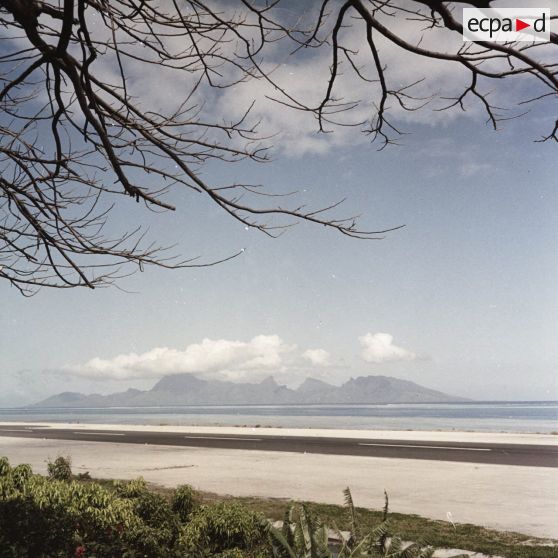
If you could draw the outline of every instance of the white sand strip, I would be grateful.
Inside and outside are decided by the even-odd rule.
[[[37,422],[31,420],[27,423],[16,422],[0,422],[0,426],[11,428],[17,425],[31,425],[46,428],[65,428],[74,431],[93,430],[97,432],[124,431],[171,432],[195,435],[220,435],[244,437],[248,435],[261,437],[268,436],[307,436],[370,439],[377,440],[394,440],[444,442],[497,443],[548,445],[558,446],[558,435],[544,434],[518,433],[470,432],[454,431],[362,430],[321,429],[233,427],[221,426],[215,427],[197,426],[149,425],[58,423]]]
[[[343,499],[342,490],[349,485],[357,505],[379,509],[383,506],[383,489],[388,490],[391,511],[417,514],[435,519],[452,520],[457,523],[471,523],[501,530],[515,531],[534,536],[558,538],[558,468],[508,466],[399,459],[278,452],[128,444],[101,442],[92,442],[0,437],[0,454],[8,457],[12,464],[30,463],[37,472],[45,473],[47,460],[62,455],[71,455],[75,472],[89,471],[93,477],[131,479],[141,475],[148,481],[171,487],[187,482],[200,490],[232,495],[286,498],[341,504]]]

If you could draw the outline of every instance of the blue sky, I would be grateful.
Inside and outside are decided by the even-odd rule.
[[[177,196],[178,212],[154,217],[151,234],[167,242],[178,241],[181,254],[219,257],[245,247],[242,256],[214,268],[170,271],[151,268],[119,283],[129,294],[117,289],[44,291],[26,300],[2,284],[2,404],[22,402],[64,389],[105,392],[132,386],[149,387],[158,376],[111,381],[107,376],[95,379],[63,370],[97,358],[111,360],[117,355],[142,354],[160,346],[183,351],[205,339],[248,342],[256,336],[277,336],[288,346],[279,363],[242,374],[242,380],[257,380],[270,373],[293,384],[309,375],[339,382],[353,376],[371,374],[393,375],[464,396],[486,399],[556,399],[557,325],[558,299],[555,286],[558,279],[555,168],[550,146],[532,143],[529,120],[515,123],[497,133],[463,116],[447,127],[417,128],[401,147],[379,152],[366,144],[329,154],[280,159],[268,165],[213,170],[216,180],[224,172],[257,178],[276,187],[298,185],[310,200],[334,200],[346,195],[346,211],[362,213],[362,223],[382,228],[405,223],[405,229],[388,234],[383,241],[357,241],[308,225],[297,226],[278,239],[270,239],[231,220],[201,200],[193,206],[191,196]],[[415,354],[415,358],[366,363],[359,337],[382,332],[393,335],[393,344]],[[308,349],[322,349],[330,355],[326,366],[315,365],[299,356]],[[469,170],[468,162],[480,167]]]
[[[114,213],[116,227],[132,228],[139,220],[149,226],[149,235],[183,255],[217,259],[244,249],[238,258],[212,268],[171,271],[151,268],[119,282],[120,289],[43,290],[28,300],[1,283],[0,350],[0,406],[29,403],[60,391],[109,392],[135,387],[148,388],[167,372],[191,372],[207,378],[258,381],[270,375],[292,386],[311,376],[338,383],[355,376],[373,374],[393,375],[453,394],[480,399],[556,399],[558,351],[558,243],[555,145],[534,143],[548,125],[548,105],[493,131],[474,105],[469,112],[427,113],[401,122],[411,132],[400,145],[380,152],[355,130],[342,129],[327,137],[317,135],[311,125],[277,107],[264,109],[264,125],[284,125],[275,141],[274,160],[267,164],[213,164],[204,169],[204,178],[213,183],[254,182],[282,192],[296,190],[295,202],[317,206],[347,198],[338,215],[360,214],[363,228],[382,229],[405,224],[379,241],[356,241],[316,226],[298,224],[276,240],[242,226],[202,197],[175,190],[170,196],[178,211],[153,215],[130,201],[120,205]],[[224,98],[215,99],[221,110],[237,110]]]

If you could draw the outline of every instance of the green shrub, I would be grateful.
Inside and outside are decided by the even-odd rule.
[[[213,505],[202,506],[191,515],[189,523],[184,528],[181,539],[182,545],[188,555],[195,556],[199,558],[209,556],[213,557],[222,553],[235,550],[237,556],[254,556],[263,552],[263,548],[266,537],[265,519],[260,515],[235,502],[224,502]],[[238,551],[245,551],[247,554],[238,554]],[[229,552],[228,556],[236,556]]]
[[[47,467],[48,477],[52,480],[66,481],[68,482],[72,479],[71,460],[70,456],[66,457],[60,456],[55,459],[55,462],[49,461]]]
[[[191,514],[196,507],[193,489],[188,485],[181,485],[174,490],[171,502],[172,509],[183,523],[187,522]]]
[[[6,476],[10,473],[11,469],[10,467],[8,458],[4,457],[0,457],[0,477],[4,477]]]
[[[75,481],[62,481],[35,475],[27,464],[6,470],[6,462],[2,461],[3,473],[0,477],[0,556],[39,558],[62,557],[73,557],[78,549],[84,549],[83,556],[134,558],[138,557],[167,558],[178,556],[176,546],[179,522],[164,498],[146,492],[134,499],[122,498],[115,491],[106,489],[96,483],[79,483]]]
[[[218,554],[213,555],[212,558],[266,558],[270,555],[266,552],[264,555],[264,549],[260,549],[260,551],[252,552],[243,551],[237,548],[233,549],[226,550]]]
[[[139,478],[129,481],[114,481],[113,484],[115,491],[117,495],[123,498],[136,498],[148,492],[147,482],[141,477],[137,477]]]
[[[149,491],[147,484],[142,477],[129,481],[115,481],[114,485],[117,496],[131,504],[134,515],[140,519],[143,525],[141,530],[130,533],[136,547],[143,548],[147,555],[154,558],[158,556],[165,557],[171,548],[175,546],[178,540],[180,525],[179,517],[174,512],[168,500],[162,496]]]
[[[13,482],[14,487],[22,491],[26,484],[32,476],[32,469],[30,465],[26,464],[20,464],[11,470],[10,480]]]

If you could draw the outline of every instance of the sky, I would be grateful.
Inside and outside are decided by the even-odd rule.
[[[265,98],[266,90],[258,84],[243,84],[209,99],[214,112],[235,115],[253,98],[264,128],[275,132],[271,163],[212,163],[203,169],[203,178],[212,183],[253,182],[281,192],[295,191],[292,203],[318,207],[346,198],[336,215],[357,215],[365,230],[405,226],[376,241],[351,239],[324,228],[300,223],[275,240],[240,224],[204,198],[182,190],[170,193],[177,212],[152,214],[131,202],[120,203],[114,212],[116,227],[131,228],[139,221],[149,227],[149,236],[164,244],[176,244],[176,253],[216,260],[242,250],[241,255],[226,263],[203,269],[164,270],[152,267],[118,282],[118,288],[57,290],[44,289],[32,298],[24,298],[6,284],[0,284],[0,407],[28,404],[59,392],[109,393],[135,387],[146,390],[167,373],[190,373],[209,379],[258,382],[271,375],[279,382],[295,387],[308,376],[339,384],[352,377],[381,374],[405,379],[455,395],[482,400],[558,400],[558,289],[557,162],[555,144],[535,142],[548,127],[548,103],[492,131],[477,103],[468,104],[467,111],[434,112],[430,106],[418,113],[397,114],[398,122],[408,133],[399,144],[381,151],[356,129],[341,127],[326,135],[316,133],[314,121]],[[284,61],[279,75],[301,95],[319,96],[328,57]],[[400,53],[385,50],[395,72],[428,73],[431,91],[445,90],[461,77],[444,68],[406,64]],[[153,93],[152,76],[137,77],[137,86],[147,94],[173,98],[177,84],[170,83],[164,92]],[[506,100],[514,93],[507,86],[492,93]],[[342,87],[347,92],[363,86],[348,81]]]

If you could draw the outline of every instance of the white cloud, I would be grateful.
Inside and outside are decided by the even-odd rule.
[[[393,336],[388,333],[379,332],[374,334],[368,333],[358,338],[362,348],[361,357],[367,362],[376,363],[395,361],[413,360],[418,357],[415,353],[393,344]]]
[[[281,371],[283,355],[294,350],[294,346],[287,345],[278,335],[259,335],[247,342],[240,341],[203,339],[200,343],[191,344],[182,350],[159,346],[141,354],[132,353],[119,355],[110,359],[94,358],[83,364],[65,366],[62,370],[71,374],[98,379],[117,379],[122,380],[142,378],[156,378],[175,373],[194,373],[202,376],[241,381],[249,377],[267,376],[271,371]]]
[[[330,353],[323,349],[308,349],[302,354],[303,358],[311,362],[315,366],[325,366],[329,365],[330,361]]]

